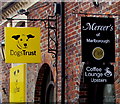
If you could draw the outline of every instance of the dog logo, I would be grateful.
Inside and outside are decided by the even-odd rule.
[[[26,49],[28,46],[28,42],[30,38],[32,38],[36,37],[30,34],[28,35],[23,34],[21,35],[15,35],[11,37],[14,38],[16,41],[17,39],[17,47],[20,49]]]

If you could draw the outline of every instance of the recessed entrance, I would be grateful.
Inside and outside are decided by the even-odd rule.
[[[37,83],[36,81],[35,96],[34,101],[35,103],[44,104],[49,104],[53,102],[54,102],[54,82],[52,73],[50,68],[48,64],[44,64],[44,66],[43,64],[38,74]]]
[[[89,84],[88,87],[88,104],[115,104],[115,92],[114,85],[112,84]]]
[[[84,79],[83,74],[82,72],[80,87],[80,93],[79,100],[80,98],[79,103],[80,104],[116,104],[115,101],[115,88],[114,84],[110,84],[94,83],[90,83],[88,84],[84,83]]]

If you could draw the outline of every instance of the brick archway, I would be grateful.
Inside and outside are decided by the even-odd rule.
[[[49,65],[46,63],[44,63],[39,71],[36,83],[35,88],[35,92],[34,96],[35,94],[34,101],[35,103],[39,103],[40,104],[45,103],[45,101],[46,97],[45,99],[46,94],[45,96],[46,92],[46,87],[47,87],[46,83],[48,79],[46,78],[50,75],[49,74],[50,71],[51,75],[50,81],[51,79],[54,83],[54,81],[53,77],[52,72]]]

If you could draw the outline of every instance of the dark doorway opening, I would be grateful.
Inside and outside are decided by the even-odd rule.
[[[88,104],[103,104],[103,96],[104,84],[89,84],[88,87]]]
[[[113,84],[89,84],[88,87],[88,104],[115,104],[115,89]]]
[[[53,77],[52,72],[48,64],[44,64],[41,68],[38,74],[38,76],[36,84],[35,93],[35,97],[34,101],[35,103],[44,104],[50,104],[54,102],[54,81]]]
[[[80,91],[79,100],[79,104],[116,104],[115,99],[115,88],[114,84],[109,84],[95,83],[97,84],[93,83],[88,83],[90,84],[84,83],[84,81],[83,72],[82,74],[80,84]]]

